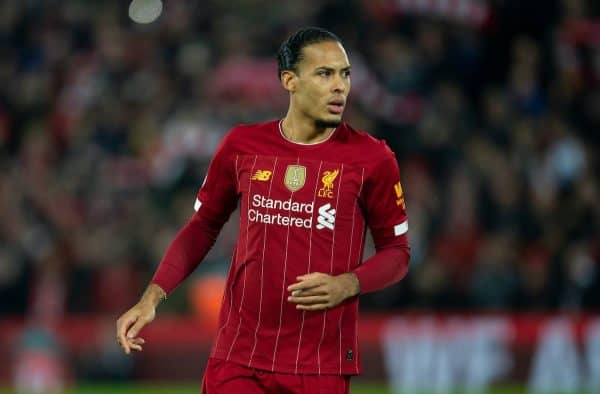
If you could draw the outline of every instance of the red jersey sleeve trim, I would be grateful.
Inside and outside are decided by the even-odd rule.
[[[410,251],[408,245],[404,246],[394,246],[380,250],[373,256],[363,263],[353,271],[356,275],[359,281],[361,294],[369,293],[383,289],[393,284],[398,282],[405,277],[408,272],[410,255]]]
[[[215,220],[219,215],[212,215],[205,210],[201,209],[193,215],[190,220],[178,234],[168,248],[151,281],[153,283],[159,286],[168,294],[172,292],[181,282],[189,276],[200,263],[214,244],[226,220]]]

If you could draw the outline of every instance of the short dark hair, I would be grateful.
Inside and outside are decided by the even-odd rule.
[[[333,33],[327,30],[317,27],[306,27],[299,30],[287,38],[281,45],[277,53],[278,69],[278,76],[281,80],[281,75],[283,71],[292,71],[297,72],[297,64],[303,59],[302,50],[305,47],[310,45],[328,41],[333,41],[341,43],[341,39]]]

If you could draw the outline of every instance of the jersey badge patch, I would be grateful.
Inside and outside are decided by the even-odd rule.
[[[304,186],[306,178],[306,167],[297,165],[288,165],[286,171],[284,181],[285,185],[290,191],[295,192],[299,190]]]
[[[336,216],[336,210],[331,207],[331,204],[327,203],[318,209],[319,215],[317,218],[318,224],[315,226],[320,230],[326,228],[332,230],[334,230]]]
[[[399,182],[394,185],[394,189],[396,196],[396,205],[401,206],[405,209],[405,203],[404,199],[403,190],[400,182]]]
[[[251,179],[253,180],[264,181],[269,181],[272,174],[272,171],[266,170],[257,170],[255,174],[253,175]]]
[[[333,190],[334,184],[333,186],[335,180],[339,173],[339,169],[332,171],[324,171],[321,179],[323,186],[318,192],[318,196],[320,197],[333,198],[334,196]]]

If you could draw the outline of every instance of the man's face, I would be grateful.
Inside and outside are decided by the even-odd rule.
[[[322,127],[334,127],[340,124],[351,84],[350,79],[350,65],[346,52],[340,43],[333,41],[328,41],[303,47],[302,51],[303,57],[297,67],[297,73],[294,73],[295,83],[292,98],[294,102],[294,107],[308,117],[314,120],[316,125]]]

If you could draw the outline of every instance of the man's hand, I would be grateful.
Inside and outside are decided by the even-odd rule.
[[[166,297],[165,292],[158,286],[151,284],[146,290],[139,302],[125,313],[118,319],[116,324],[117,340],[127,355],[133,350],[142,351],[142,346],[145,342],[143,338],[137,336],[144,326],[154,320],[155,316],[156,307],[160,301]]]
[[[297,304],[296,308],[300,310],[312,311],[316,311],[334,307],[338,305],[346,299],[359,294],[360,290],[358,279],[354,273],[346,273],[336,276],[316,272],[296,277],[298,282],[292,285],[287,288],[291,293],[287,300]]]

